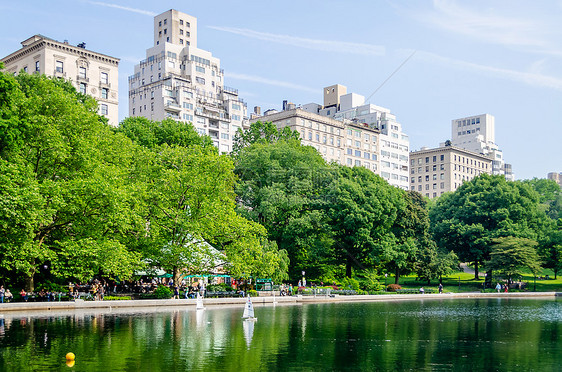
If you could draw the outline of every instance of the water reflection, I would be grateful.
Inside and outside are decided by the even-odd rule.
[[[52,370],[64,367],[64,355],[71,350],[76,354],[76,369],[83,371],[114,370],[156,371],[185,370],[211,371],[216,370],[331,370],[335,369],[370,370],[445,370],[469,368],[473,370],[554,370],[562,358],[562,303],[556,300],[472,299],[376,303],[322,304],[299,306],[256,306],[256,313],[260,324],[241,320],[242,307],[199,310],[150,311],[127,313],[121,311],[103,312],[83,312],[19,317],[7,314],[0,318],[0,370]]]

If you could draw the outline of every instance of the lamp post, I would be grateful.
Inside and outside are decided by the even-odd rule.
[[[385,273],[385,290],[386,292],[387,281],[388,273]]]

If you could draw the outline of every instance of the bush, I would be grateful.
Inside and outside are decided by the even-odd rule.
[[[349,278],[345,277],[339,282],[341,289],[346,290],[352,290],[357,291],[360,289],[360,285],[358,280],[354,278]]]
[[[232,287],[225,284],[226,283],[221,283],[219,284],[212,284],[207,286],[206,288],[208,292],[222,292],[233,291],[233,289]]]
[[[376,270],[372,269],[368,269],[364,271],[364,277],[360,283],[362,289],[368,292],[374,291],[380,291],[384,290],[384,285],[379,282],[378,278],[378,274]]]
[[[110,301],[111,300],[131,300],[131,297],[129,296],[104,296],[104,300]]]
[[[252,297],[257,297],[259,296],[257,291],[255,290],[252,290],[248,291],[248,294]]]
[[[395,292],[399,289],[403,289],[402,288],[399,284],[389,284],[387,287],[387,291],[390,292]]]
[[[161,285],[159,285],[157,289],[153,291],[154,298],[161,299],[169,299],[172,297],[173,293],[171,289],[167,286]]]

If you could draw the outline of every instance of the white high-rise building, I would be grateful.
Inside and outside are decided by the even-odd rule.
[[[514,176],[512,172],[511,164],[506,164],[503,158],[503,153],[495,142],[495,118],[489,114],[484,114],[452,120],[452,134],[451,141],[452,145],[486,156],[492,160],[492,174],[497,175],[501,174],[505,176],[507,180],[513,180]]]
[[[236,131],[247,124],[247,104],[239,98],[237,90],[224,86],[224,72],[220,66],[220,60],[207,51],[197,47],[197,18],[175,10],[170,10],[154,17],[154,46],[146,50],[146,59],[135,66],[134,75],[129,77],[129,116],[142,116],[152,120],[162,120],[168,118],[180,121],[191,122],[200,134],[209,135],[221,153],[229,153],[232,149],[232,142]]]
[[[86,49],[85,43],[81,43],[76,46],[70,45],[68,41],[60,42],[41,35],[34,35],[21,43],[22,48],[0,60],[4,65],[5,70],[11,73],[16,74],[22,71],[29,73],[38,73],[53,77],[68,79],[79,92],[92,96],[98,101],[99,113],[107,118],[110,125],[118,126],[118,69],[119,59]]]
[[[405,190],[409,190],[409,137],[401,131],[401,126],[389,109],[365,103],[364,97],[353,93],[347,94],[347,88],[340,84],[324,88],[324,105],[310,103],[297,107],[293,104],[284,102],[283,111],[267,110],[262,117],[257,114],[260,110],[256,107],[256,115],[252,116],[251,122],[260,120],[274,123],[278,128],[288,127],[300,133],[303,145],[314,146],[327,161],[349,166],[361,166],[371,170],[385,179],[392,185]]]
[[[396,186],[405,190],[409,190],[409,137],[402,131],[401,124],[396,120],[396,116],[391,113],[389,109],[366,103],[364,96],[353,93],[347,93],[347,87],[337,84],[323,89],[324,95],[324,106],[309,104],[302,107],[307,111],[315,111],[321,115],[331,117],[339,121],[348,121],[380,131],[378,142],[380,146],[378,150],[379,156],[379,168],[377,172],[392,185]],[[346,145],[350,145],[348,139]]]

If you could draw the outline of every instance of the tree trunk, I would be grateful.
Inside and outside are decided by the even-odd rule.
[[[478,280],[479,278],[479,262],[477,261],[475,261],[475,278],[473,279]]]
[[[173,274],[174,286],[178,286],[178,289],[181,284],[181,277],[182,272],[176,267],[174,267],[173,270]]]
[[[556,280],[557,278],[557,274],[558,270],[556,269],[552,270],[554,271],[554,275],[555,275],[554,279]]]
[[[400,274],[398,267],[395,272],[395,284],[399,284],[399,280]]]
[[[32,273],[26,277],[25,280],[25,290],[28,292],[33,292],[34,290],[34,273]]]
[[[352,276],[352,263],[351,256],[350,258],[348,254],[348,256],[346,262],[346,277],[351,278]]]

